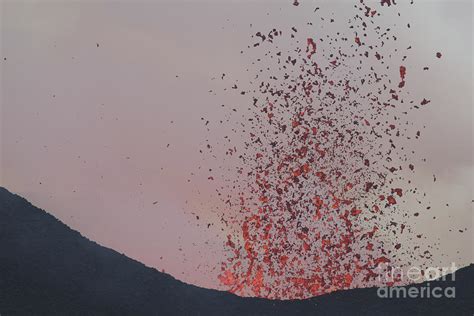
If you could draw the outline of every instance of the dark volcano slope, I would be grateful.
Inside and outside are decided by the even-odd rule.
[[[474,315],[473,265],[456,271],[456,281],[430,282],[430,286],[456,287],[456,299],[387,299],[377,298],[376,289],[358,289],[338,292],[302,301],[275,301],[251,298],[242,298],[226,292],[205,289],[183,283],[166,274],[157,271],[112,250],[101,246],[85,238],[42,210],[33,206],[24,199],[0,187],[0,316],[17,315],[449,315]]]

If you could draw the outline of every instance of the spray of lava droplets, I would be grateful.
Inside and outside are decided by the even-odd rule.
[[[397,49],[397,36],[384,26],[380,9],[389,13],[396,5],[395,1],[382,1],[378,7],[370,7],[361,0],[355,3],[353,17],[346,23],[346,30],[334,34],[320,30],[313,37],[301,38],[295,26],[288,30],[273,29],[255,33],[248,48],[264,53],[253,65],[262,65],[255,73],[249,89],[241,89],[233,82],[230,91],[237,91],[249,105],[232,131],[246,143],[241,150],[231,145],[225,156],[237,156],[241,163],[234,168],[237,177],[221,179],[226,185],[218,189],[224,208],[220,216],[230,232],[225,243],[229,256],[222,264],[219,280],[232,292],[243,295],[282,299],[303,298],[355,287],[382,285],[379,276],[397,261],[397,251],[411,252],[412,257],[430,259],[429,250],[399,244],[398,235],[415,234],[408,223],[419,213],[411,214],[400,205],[407,196],[419,194],[416,188],[410,187],[409,175],[416,171],[410,159],[413,153],[404,149],[399,140],[418,140],[419,130],[414,138],[410,129],[410,112],[423,110],[430,100],[412,100],[408,91],[410,71],[404,64],[407,48]],[[320,24],[335,22],[320,16]],[[279,42],[291,48],[285,51],[279,50]],[[207,144],[207,152],[214,155],[214,146]],[[213,174],[207,178],[213,182],[218,175]],[[226,136],[230,144],[232,136]]]

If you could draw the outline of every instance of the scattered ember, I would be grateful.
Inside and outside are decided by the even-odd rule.
[[[382,285],[378,278],[389,266],[398,262],[397,251],[402,248],[405,254],[411,249],[412,256],[418,257],[424,250],[401,242],[399,236],[413,233],[408,222],[407,210],[403,209],[407,196],[419,194],[418,189],[410,187],[410,179],[405,179],[403,170],[414,172],[413,156],[399,144],[403,141],[412,141],[409,114],[420,109],[405,90],[407,67],[399,66],[400,83],[387,63],[389,59],[397,66],[408,57],[398,53],[397,38],[387,26],[381,14],[361,0],[357,0],[353,19],[348,20],[345,32],[329,33],[322,28],[315,31],[311,23],[306,24],[310,36],[305,36],[304,27],[285,30],[274,29],[255,33],[259,40],[248,47],[262,54],[252,65],[253,77],[247,88],[242,82],[228,84],[243,97],[248,107],[229,110],[229,115],[239,115],[239,123],[232,127],[234,140],[244,139],[244,147],[230,146],[224,155],[238,157],[240,163],[235,166],[235,176],[224,173],[207,177],[225,185],[215,188],[225,207],[219,214],[229,233],[225,242],[229,257],[222,264],[219,281],[231,291],[240,295],[283,299],[309,297],[347,288]],[[392,8],[396,1],[382,0],[380,5]],[[215,156],[214,146],[207,144],[205,151]],[[364,34],[364,46],[356,33]],[[396,14],[390,9],[384,9],[384,14]],[[231,144],[232,134],[224,138]],[[321,24],[334,21],[321,19]],[[423,98],[422,105],[431,102]],[[290,47],[286,52],[280,47]]]
[[[420,104],[423,105],[425,105],[431,102],[431,101],[424,98],[421,102]]]
[[[316,45],[313,39],[312,38],[308,38],[307,41],[307,48],[306,52],[309,54],[307,55],[308,59],[310,59],[312,55],[316,53]]]

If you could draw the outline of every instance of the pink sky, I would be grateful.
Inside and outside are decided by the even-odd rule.
[[[179,279],[207,287],[218,287],[217,275],[227,233],[212,210],[221,206],[205,172],[219,161],[204,160],[199,151],[210,136],[217,142],[232,127],[215,123],[226,116],[219,104],[240,106],[238,96],[208,91],[222,91],[226,83],[211,79],[225,73],[242,83],[251,80],[245,70],[250,65],[252,56],[239,54],[250,43],[249,36],[262,28],[299,26],[316,19],[313,12],[316,2],[305,1],[296,9],[287,1],[270,1],[120,2],[19,2],[7,1],[1,3],[2,21],[1,75],[2,79],[1,185],[25,197],[91,239],[159,269],[164,269]],[[413,43],[420,63],[434,54],[433,47],[443,52],[443,60],[435,64],[427,60],[433,70],[428,77],[413,73],[409,79],[417,82],[420,96],[430,95],[432,105],[427,115],[413,118],[422,125],[426,125],[417,151],[429,161],[419,167],[416,183],[432,197],[432,214],[440,219],[435,222],[423,217],[416,226],[440,247],[435,253],[441,266],[454,261],[462,265],[473,261],[472,201],[472,5],[470,1],[424,1],[406,15],[412,27],[401,40]],[[352,5],[346,0],[329,5],[325,1],[319,4],[324,12],[344,16],[351,13]],[[222,133],[207,134],[200,117],[208,118]],[[458,234],[458,229],[469,228],[468,233]],[[438,175],[436,185],[432,181],[432,174]]]

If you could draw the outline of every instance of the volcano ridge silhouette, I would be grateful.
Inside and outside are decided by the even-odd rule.
[[[113,250],[102,246],[84,237],[44,211],[30,204],[27,200],[0,187],[0,315],[204,315],[447,315],[452,314],[473,316],[474,312],[474,264],[456,271],[455,281],[432,281],[429,286],[456,287],[456,299],[444,298],[431,299],[421,298],[391,299],[377,297],[377,288],[355,289],[336,292],[308,299],[283,301],[240,297],[227,292],[202,288],[184,283],[167,274],[158,271]],[[422,282],[418,287],[427,285]]]

